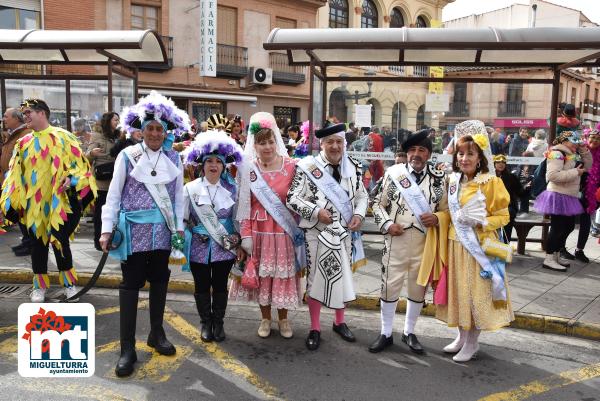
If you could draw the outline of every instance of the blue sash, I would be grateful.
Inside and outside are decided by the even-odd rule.
[[[131,234],[131,224],[165,224],[165,220],[160,210],[156,208],[146,210],[128,211],[121,210],[119,213],[119,218],[117,227],[123,237],[119,247],[109,252],[110,256],[123,261],[127,259],[132,253]]]
[[[297,165],[335,207],[339,211],[341,216],[348,225],[353,217],[353,208],[352,201],[344,188],[323,168],[319,164],[314,156],[309,156],[301,160]],[[362,236],[360,231],[351,231],[352,257],[352,268],[354,272],[360,267],[366,265],[366,258],[364,251],[362,240]]]
[[[298,227],[297,223],[293,216],[277,195],[269,186],[264,179],[259,171],[252,165],[250,175],[250,188],[255,197],[274,220],[286,233],[290,238],[295,248],[295,259],[297,272],[306,267],[307,267],[306,254],[306,245],[304,235],[304,231]]]
[[[491,281],[493,301],[507,301],[507,295],[504,280],[505,275],[504,268],[506,266],[499,262],[497,258],[490,260],[481,247],[477,235],[472,227],[462,224],[457,221],[456,215],[457,211],[461,208],[459,199],[460,185],[460,173],[454,173],[451,177],[451,181],[449,187],[448,203],[452,222],[454,226],[457,237],[463,246],[476,260],[480,266],[480,276]]]
[[[213,240],[209,233],[206,229],[202,224],[198,224],[192,228],[186,228],[184,232],[184,254],[186,258],[186,263],[182,266],[182,270],[188,272],[190,271],[190,263],[191,245],[193,234],[197,234],[204,235],[208,237],[208,257],[210,261],[210,254]],[[222,224],[229,234],[235,233],[235,230],[232,219],[228,218],[219,219],[219,223]]]

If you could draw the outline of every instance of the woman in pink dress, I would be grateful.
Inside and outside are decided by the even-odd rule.
[[[274,192],[284,205],[286,196],[294,175],[295,161],[287,156],[287,152],[274,118],[270,113],[260,112],[251,116],[249,133],[245,148],[245,164],[240,170],[239,178],[240,184],[240,195],[237,214],[242,240],[242,246],[257,267],[260,286],[256,289],[249,289],[242,286],[239,280],[233,280],[230,289],[230,300],[240,300],[257,301],[260,306],[262,318],[257,334],[263,338],[269,337],[271,330],[271,306],[277,307],[280,335],[285,338],[291,338],[293,334],[287,315],[287,310],[300,305],[302,297],[299,267],[295,260],[295,248],[291,238],[263,206],[250,187],[257,179],[256,174],[260,175],[268,187]]]

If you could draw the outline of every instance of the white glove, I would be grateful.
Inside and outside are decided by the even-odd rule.
[[[253,240],[251,237],[247,237],[242,239],[241,244],[242,249],[249,255],[253,254],[252,253],[253,247]]]
[[[457,222],[461,224],[466,225],[470,227],[474,227],[481,222],[468,216],[463,209],[459,209],[456,213]]]

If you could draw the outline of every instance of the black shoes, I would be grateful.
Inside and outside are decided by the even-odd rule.
[[[380,334],[378,338],[376,339],[374,343],[371,344],[369,348],[369,352],[373,353],[377,353],[382,351],[389,346],[393,345],[393,336],[388,337],[384,336],[386,335]]]
[[[12,246],[11,249],[14,252],[27,248],[31,248],[31,242],[22,242],[15,246]]]
[[[562,248],[560,251],[560,255],[563,259],[574,260],[577,258],[572,254],[567,251],[566,248]]]
[[[409,333],[408,335],[402,334],[402,342],[403,342],[408,345],[408,346],[411,350],[412,351],[418,354],[423,354],[424,350],[422,346],[419,342],[417,338],[413,333]]]
[[[31,252],[31,247],[27,246],[19,248],[13,251],[15,255],[16,256],[20,257],[24,256],[28,256],[31,255],[32,251]]]
[[[315,330],[311,330],[305,342],[307,349],[313,351],[318,349],[320,344],[320,331]]]
[[[354,342],[357,340],[356,339],[353,334],[345,323],[341,323],[340,325],[335,325],[335,322],[333,325],[333,331],[340,335],[340,337],[346,341],[350,342]]]
[[[576,260],[580,261],[587,264],[588,263],[590,262],[589,258],[585,255],[583,250],[576,250],[574,255]]]

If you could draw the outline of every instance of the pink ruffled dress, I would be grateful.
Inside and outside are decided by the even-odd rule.
[[[260,285],[258,289],[249,290],[241,286],[238,280],[232,280],[229,293],[229,298],[235,300],[256,301],[263,306],[271,305],[278,309],[291,309],[300,305],[302,300],[301,279],[296,275],[294,247],[290,238],[267,212],[252,193],[250,219],[241,221],[240,228],[242,238],[252,237],[253,243],[253,258],[257,261]],[[285,205],[288,190],[294,177],[296,160],[284,158],[282,168],[276,171],[262,172],[262,177]]]

